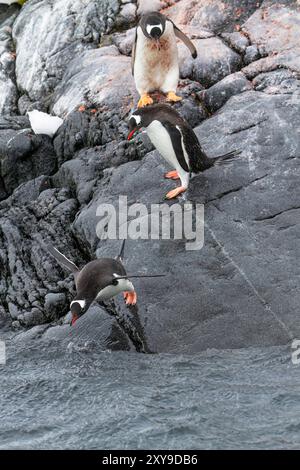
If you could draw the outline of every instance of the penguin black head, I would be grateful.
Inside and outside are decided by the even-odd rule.
[[[158,41],[163,34],[165,30],[166,24],[166,17],[158,12],[152,12],[142,16],[140,21],[140,25],[145,36],[149,39]]]
[[[131,140],[136,132],[138,132],[142,127],[147,128],[152,121],[156,119],[161,121],[167,117],[171,122],[179,120],[177,119],[182,119],[176,110],[170,106],[165,104],[156,104],[136,109],[132,114],[130,118],[128,123],[129,129],[129,133],[127,139]]]
[[[78,319],[80,317],[86,312],[90,304],[85,300],[75,300],[71,302],[70,307],[71,312],[72,316],[71,325],[74,325],[75,323]]]
[[[142,108],[136,109],[132,114],[129,120],[128,127],[129,125],[129,133],[127,139],[130,140],[133,138],[134,134],[144,127],[145,129],[155,118],[155,114],[157,113],[157,109],[160,105],[152,105],[154,106],[149,106]]]
[[[128,135],[127,140],[131,140],[136,132],[137,132],[143,127],[144,127],[143,117],[140,112],[140,110],[136,110],[131,116],[128,123],[129,131]]]

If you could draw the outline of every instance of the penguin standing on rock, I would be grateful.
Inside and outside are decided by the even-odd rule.
[[[158,104],[135,110],[129,119],[129,129],[128,140],[131,140],[136,132],[138,132],[141,128],[145,128],[152,143],[169,164],[176,169],[167,173],[165,177],[173,180],[180,179],[181,185],[175,189],[167,193],[166,199],[171,199],[176,197],[188,188],[189,181],[191,174],[202,172],[213,166],[231,162],[234,157],[242,152],[235,150],[215,158],[208,158],[201,147],[197,137],[190,125],[183,119],[177,111],[170,106],[163,104]]]
[[[182,98],[176,95],[176,91],[179,78],[178,51],[176,41],[176,37],[182,40],[189,49],[193,58],[197,58],[197,52],[195,47],[185,34],[168,18],[158,12],[152,12],[142,16],[136,29],[136,33],[132,56],[132,71],[135,81],[136,87],[140,95],[140,99],[138,103],[138,107],[143,107],[153,103],[153,99],[149,96],[149,92],[160,91],[167,95],[167,101],[172,102],[180,101]]]
[[[140,274],[128,276],[122,262],[124,253],[125,239],[123,241],[120,253],[115,259],[109,258],[102,258],[94,260],[90,262],[80,269],[71,261],[54,247],[50,245],[45,246],[49,253],[61,264],[74,274],[74,278],[77,292],[75,299],[71,302],[70,307],[72,316],[71,325],[73,325],[88,309],[94,300],[102,301],[110,299],[118,294],[122,292],[126,305],[135,305],[137,301],[137,295],[130,278],[162,277],[165,275],[146,275]]]

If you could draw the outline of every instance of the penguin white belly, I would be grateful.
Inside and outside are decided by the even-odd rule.
[[[107,300],[119,294],[119,293],[127,291],[132,292],[134,291],[134,287],[132,283],[129,280],[125,279],[119,279],[118,284],[119,285],[110,285],[102,289],[97,295],[96,299],[99,300]]]
[[[181,168],[176,156],[169,133],[167,131],[163,125],[157,120],[153,120],[147,128],[147,133],[151,141],[156,148],[165,160],[173,167],[177,169]]]
[[[186,172],[181,166],[178,160],[175,152],[173,146],[172,141],[168,132],[162,124],[158,120],[154,120],[147,128],[147,133],[151,141],[156,148],[163,157],[171,166],[171,167],[176,169],[181,181],[181,185],[185,188],[187,188],[189,183],[189,172]],[[183,147],[183,151],[188,164],[188,158],[184,145]]]
[[[167,22],[165,31],[158,43],[145,37],[141,28],[137,28],[137,38],[134,68],[134,77],[137,89],[140,95],[158,90],[165,92],[176,91],[179,77],[178,54],[175,34],[171,23]]]

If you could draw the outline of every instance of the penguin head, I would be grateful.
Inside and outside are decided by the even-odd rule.
[[[166,25],[166,17],[158,12],[154,12],[143,15],[140,22],[141,27],[145,36],[149,39],[158,41],[164,33]]]
[[[131,116],[128,123],[129,131],[128,135],[127,140],[131,140],[136,132],[138,132],[143,126],[144,128],[143,117],[140,112],[140,110],[136,110]]]
[[[70,307],[71,312],[72,316],[71,325],[74,325],[75,323],[78,319],[80,317],[86,312],[89,306],[89,303],[85,300],[76,299],[71,302]]]
[[[129,120],[128,127],[129,125],[129,133],[127,139],[131,140],[136,132],[137,132],[142,128],[147,128],[152,121],[158,117],[159,119],[159,114],[161,110],[167,110],[169,113],[169,106],[155,104],[157,105],[150,105],[143,108],[136,109],[132,114]]]

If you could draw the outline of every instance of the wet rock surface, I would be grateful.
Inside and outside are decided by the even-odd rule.
[[[131,74],[129,55],[137,8],[147,8],[146,2],[121,2],[110,0],[103,2],[28,0],[23,8],[0,6],[0,291],[0,316],[15,333],[14,341],[59,340],[97,341],[101,348],[154,352],[191,353],[210,348],[222,349],[285,344],[300,333],[297,309],[299,302],[299,266],[297,262],[299,231],[300,80],[298,2],[252,1],[203,1],[158,2],[159,7],[193,38],[198,50],[198,59],[193,61],[184,45],[179,43],[181,74],[179,92],[185,99],[174,106],[191,123],[208,155],[212,157],[239,148],[242,155],[232,164],[211,169],[193,179],[188,192],[179,200],[179,208],[188,203],[205,203],[205,243],[200,251],[186,251],[185,240],[127,240],[126,265],[129,272],[167,273],[163,279],[135,280],[139,306],[126,309],[121,296],[105,306],[96,304],[71,330],[68,324],[69,303],[74,293],[73,279],[43,250],[43,242],[51,242],[76,263],[82,265],[97,256],[116,256],[120,246],[119,240],[100,240],[96,233],[98,205],[111,202],[118,208],[118,195],[127,196],[128,205],[138,202],[147,205],[162,203],[165,193],[176,184],[162,178],[167,168],[144,134],[128,144],[126,120],[138,99]],[[64,123],[53,139],[32,134],[26,112],[33,107],[64,117]]]

